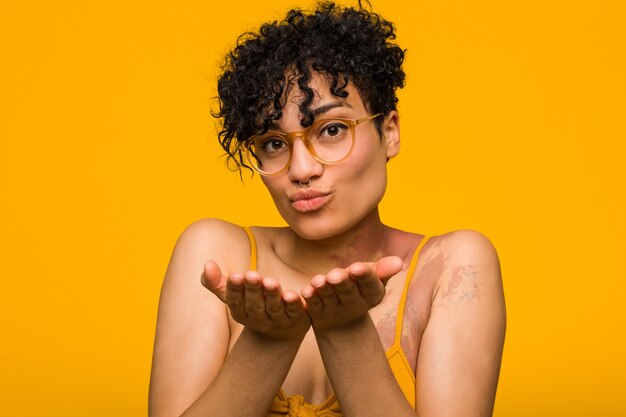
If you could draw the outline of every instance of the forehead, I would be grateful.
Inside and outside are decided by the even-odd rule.
[[[344,86],[344,82],[341,76],[338,81],[337,87],[344,87],[339,90],[347,94],[345,98],[332,93],[331,88],[333,81],[330,75],[312,71],[310,79],[307,86],[312,92],[312,99],[309,108],[313,111],[323,106],[325,107],[331,103],[335,104],[339,107],[343,106],[357,110],[361,110],[365,108],[362,98],[354,84],[350,81]],[[283,112],[287,111],[289,106],[296,107],[298,112],[300,112],[300,106],[307,97],[307,92],[302,90],[298,83],[301,75],[292,75],[285,77],[288,82],[285,91],[285,96]]]

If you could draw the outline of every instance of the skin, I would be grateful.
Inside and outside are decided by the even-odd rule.
[[[498,257],[489,240],[475,231],[458,231],[431,238],[422,250],[408,293],[401,344],[416,376],[416,411],[412,408],[395,382],[384,353],[392,342],[398,303],[412,254],[423,236],[392,229],[381,222],[377,210],[386,186],[386,162],[399,152],[399,116],[394,110],[384,117],[382,139],[371,122],[357,126],[355,149],[348,159],[337,165],[324,165],[312,158],[299,138],[294,144],[292,164],[286,173],[262,179],[289,228],[254,228],[258,253],[258,271],[249,271],[250,244],[241,227],[211,218],[194,223],[180,236],[166,274],[160,300],[150,391],[151,416],[264,416],[279,388],[288,395],[301,394],[308,403],[321,404],[334,391],[344,416],[489,416],[492,412],[504,339],[505,311]],[[312,108],[328,107],[320,117],[360,118],[369,114],[357,91],[349,84],[347,99],[332,96],[322,76],[311,81],[317,95]],[[318,211],[303,213],[294,208],[289,198],[311,179],[311,189],[329,194],[327,203]],[[302,99],[296,87],[292,89],[277,129],[287,132],[301,130],[298,103]]]

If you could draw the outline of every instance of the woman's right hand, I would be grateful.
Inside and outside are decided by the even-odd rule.
[[[272,338],[291,339],[302,339],[308,330],[311,324],[310,318],[305,309],[304,303],[301,297],[297,292],[289,290],[283,292],[278,281],[272,278],[262,277],[258,271],[249,271],[245,273],[232,273],[225,277],[217,264],[213,261],[208,261],[205,265],[201,280],[202,284],[229,307],[233,319],[252,331]]]

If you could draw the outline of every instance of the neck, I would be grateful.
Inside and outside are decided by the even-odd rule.
[[[302,238],[291,230],[292,238],[289,246],[284,249],[282,258],[290,262],[284,262],[294,269],[308,276],[326,272],[335,267],[343,268],[357,261],[371,262],[388,255],[390,243],[389,228],[382,223],[377,208],[355,226],[337,235],[321,240],[308,240]]]

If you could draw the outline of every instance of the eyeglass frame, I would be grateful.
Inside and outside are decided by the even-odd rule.
[[[356,134],[355,129],[358,125],[376,118],[383,115],[382,112],[372,116],[368,116],[357,119],[336,118],[322,119],[315,120],[310,126],[303,130],[285,133],[272,130],[268,130],[266,133],[259,135],[253,135],[240,144],[240,149],[245,155],[252,168],[261,175],[268,176],[276,176],[282,174],[288,170],[291,164],[293,153],[293,145],[296,137],[300,137],[310,155],[317,161],[325,165],[334,165],[342,162],[350,156],[353,151],[356,138]],[[352,142],[350,149],[344,157],[336,161],[329,162],[324,160],[316,154],[314,147],[309,140],[308,136],[313,127],[321,123],[330,121],[339,121],[344,123],[350,128]],[[268,135],[266,134],[271,133],[286,141],[290,147],[289,152],[289,158],[285,165],[285,167],[278,171],[273,173],[268,173],[260,169],[252,159],[253,152],[250,150],[250,146],[256,137]]]

